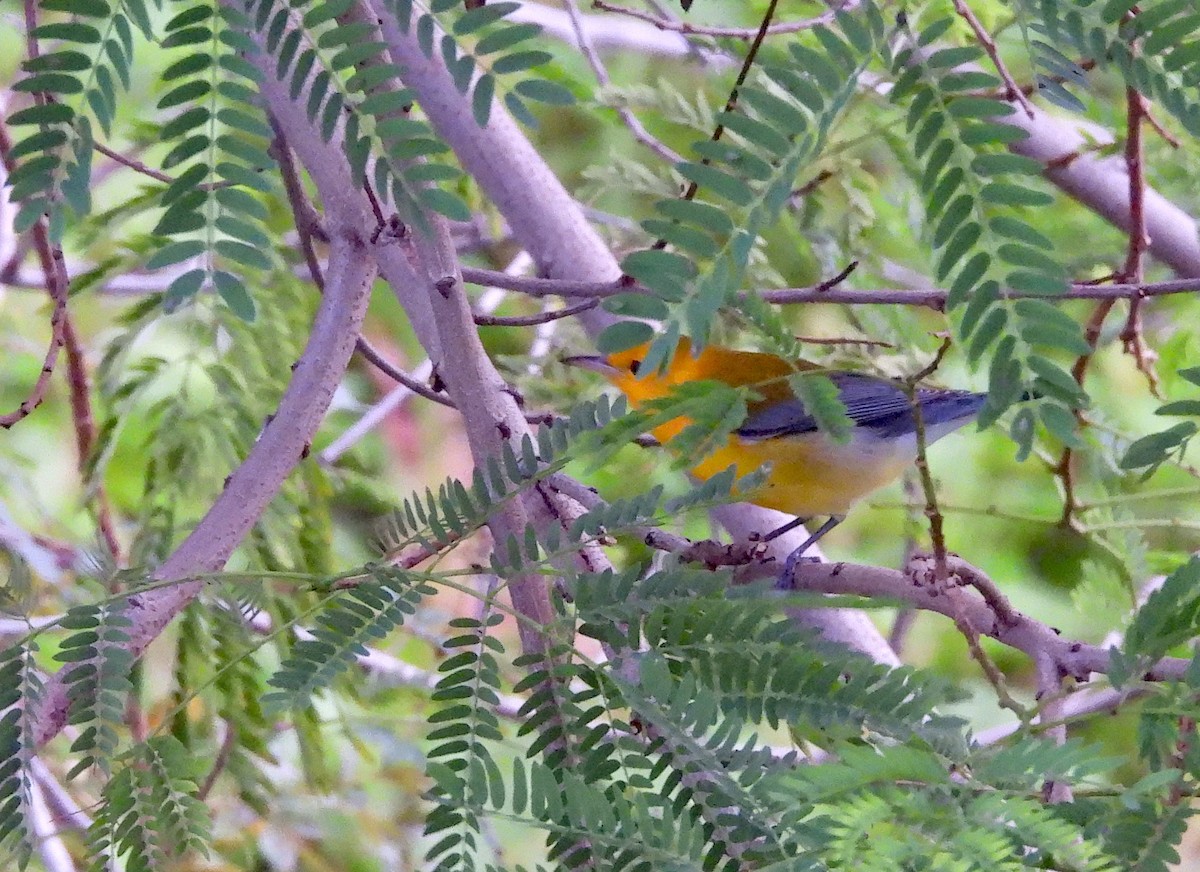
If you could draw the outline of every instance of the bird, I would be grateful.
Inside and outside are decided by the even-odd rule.
[[[683,336],[665,369],[641,372],[650,342],[605,356],[573,356],[563,362],[598,372],[627,397],[633,409],[669,397],[678,386],[707,379],[752,390],[745,418],[723,443],[689,469],[694,476],[704,481],[732,466],[739,477],[767,468],[762,484],[737,496],[746,502],[794,515],[794,519],[761,537],[766,542],[818,516],[828,519],[788,556],[779,585],[790,588],[795,568],[806,550],[845,519],[854,502],[896,479],[917,458],[917,427],[909,394],[895,381],[871,374],[825,369],[807,361],[710,345],[698,350]],[[927,445],[975,420],[988,397],[984,393],[923,387],[916,390]],[[852,425],[848,441],[839,442],[819,428],[817,421],[791,389],[788,378],[803,372],[822,372],[833,382]],[[667,449],[691,421],[684,416],[654,426],[651,433]]]

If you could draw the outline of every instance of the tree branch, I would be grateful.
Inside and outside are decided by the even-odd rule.
[[[932,572],[919,572],[909,575],[885,568],[843,563],[801,565],[796,572],[797,588],[808,591],[901,600],[917,608],[942,614],[953,619],[958,615],[965,617],[981,633],[1028,654],[1032,658],[1045,657],[1059,676],[1087,680],[1091,673],[1105,673],[1109,670],[1111,655],[1107,649],[1062,637],[1053,627],[1028,617],[1014,609],[1000,609],[981,594],[973,595],[961,586],[942,590],[930,583]],[[1153,665],[1144,676],[1148,680],[1182,679],[1190,663],[1189,659],[1168,657]],[[956,573],[970,564],[952,557],[951,570]],[[969,572],[978,579],[987,577],[971,566]]]
[[[926,289],[889,288],[856,290],[838,290],[830,287],[831,279],[812,286],[799,288],[759,289],[743,293],[756,295],[771,304],[898,305],[925,307],[940,311],[945,307],[948,291],[940,288]],[[503,288],[536,297],[554,296],[601,299],[628,293],[654,293],[651,289],[625,276],[613,281],[564,280],[511,275],[487,269],[462,267],[462,275],[468,283]],[[1080,282],[1073,283],[1055,299],[1121,300],[1200,292],[1200,277],[1149,283],[1126,283],[1100,284]],[[1010,289],[1005,295],[1010,299],[1043,298],[1045,296]]]
[[[1109,132],[1094,125],[1063,120],[1048,114],[1035,106],[1032,118],[1018,112],[1006,117],[1004,122],[1028,132],[1028,137],[1009,146],[1012,151],[1038,161],[1046,167],[1045,174],[1048,180],[1126,233],[1131,232],[1133,221],[1126,168],[1122,156],[1102,157],[1087,153],[1078,154],[1092,142],[1111,143],[1114,139]],[[1149,253],[1184,277],[1200,277],[1200,235],[1194,218],[1147,185],[1143,204]],[[1084,137],[1084,130],[1088,131],[1091,139]]]
[[[50,322],[51,336],[41,369],[30,393],[13,412],[0,416],[0,428],[8,429],[32,413],[43,401],[61,349],[64,343],[67,315],[67,288],[68,282],[60,247],[52,246],[45,219],[40,217],[33,225],[31,233],[43,274],[43,284],[53,304]],[[6,173],[11,174],[13,168],[10,155],[12,144],[5,124],[0,123],[0,154]]]
[[[326,412],[347,365],[364,316],[375,271],[374,263],[366,255],[366,244],[356,230],[335,219],[327,277],[328,287],[317,313],[309,340],[279,405],[244,462],[229,476],[224,491],[181,545],[154,574],[154,580],[179,580],[178,584],[131,595],[127,601],[127,614],[133,621],[126,647],[137,657],[200,591],[204,582],[186,580],[193,575],[219,570],[257,521],[288,474],[301,459]],[[36,744],[40,746],[58,733],[66,723],[69,701],[65,677],[82,663],[62,668],[47,683],[30,720],[37,725]]]
[[[623,15],[649,24],[659,30],[684,34],[739,39],[748,41],[759,35],[759,28],[740,28],[698,25],[683,21],[659,17],[642,11],[613,4],[603,0],[593,0],[593,6],[602,11]],[[765,35],[773,36],[797,33],[831,23],[839,11],[849,11],[858,5],[857,0],[846,0],[837,8],[808,19],[789,22],[780,22],[769,26]]]

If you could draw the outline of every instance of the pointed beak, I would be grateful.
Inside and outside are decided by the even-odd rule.
[[[588,369],[610,378],[618,374],[618,368],[610,365],[604,357],[583,355],[562,358],[562,362],[568,365]]]

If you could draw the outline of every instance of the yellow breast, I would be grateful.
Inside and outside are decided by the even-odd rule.
[[[762,486],[738,497],[754,504],[802,517],[846,514],[853,503],[897,478],[913,460],[913,455],[905,444],[878,440],[858,434],[847,444],[837,444],[822,434],[806,434],[801,436],[747,442],[736,436],[693,468],[692,473],[702,479],[707,479],[733,465],[740,477],[770,465],[766,481]]]

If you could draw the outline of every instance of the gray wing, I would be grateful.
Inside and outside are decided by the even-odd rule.
[[[915,428],[909,397],[894,383],[871,376],[843,373],[837,373],[830,376],[837,387],[848,416],[856,427],[864,427],[881,437],[891,437],[913,432]],[[752,410],[736,433],[744,439],[763,439],[814,432],[818,429],[816,421],[798,398],[793,398],[780,402],[768,403]],[[978,412],[986,395],[962,391],[924,389],[917,391],[926,425],[933,425],[970,418]]]

